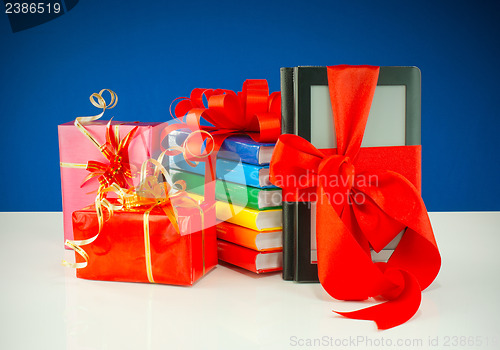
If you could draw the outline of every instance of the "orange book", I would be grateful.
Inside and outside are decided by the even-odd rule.
[[[259,252],[251,249],[218,239],[217,243],[218,245],[218,256],[219,260],[229,263],[259,274],[269,272],[278,271],[282,271],[282,251]]]
[[[282,230],[266,231],[258,231],[226,222],[219,222],[216,228],[217,232],[217,238],[240,245],[258,251],[263,251],[282,250]]]

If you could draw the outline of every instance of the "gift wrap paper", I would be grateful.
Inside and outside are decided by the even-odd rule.
[[[150,268],[155,283],[182,285],[191,285],[217,264],[217,248],[215,226],[215,213],[213,208],[200,211],[199,207],[184,208],[177,208],[178,216],[179,231],[178,233],[163,211],[159,208],[153,209],[149,215],[149,224]],[[82,247],[88,255],[88,265],[84,268],[77,269],[77,277],[85,279],[113,281],[138,282],[152,282],[148,276],[146,241],[144,229],[144,209],[114,211],[112,216],[105,222],[99,236],[91,243]],[[72,213],[75,240],[85,240],[95,235],[99,230],[98,218],[94,207],[90,206]],[[77,263],[86,261],[79,254],[75,254]],[[106,219],[109,214],[105,211]]]
[[[97,147],[75,127],[73,121],[58,126],[61,173],[62,202],[64,222],[64,240],[73,238],[72,213],[93,203],[96,197],[99,182],[95,179],[90,181],[83,186],[82,185],[89,172],[86,167],[88,161],[97,161],[105,164],[109,162]],[[132,165],[132,171],[139,171],[142,163],[146,160],[155,156],[157,152],[155,145],[159,145],[160,123],[124,122],[112,121],[113,129],[122,140],[136,125],[138,129],[130,144],[128,151],[129,160]],[[106,127],[108,121],[98,120],[85,124],[85,128],[101,145],[105,143]],[[132,183],[137,186],[138,179],[133,179]]]

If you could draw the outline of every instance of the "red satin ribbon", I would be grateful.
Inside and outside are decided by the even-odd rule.
[[[336,312],[346,317],[376,321],[378,329],[387,329],[404,323],[414,315],[420,305],[421,293],[436,277],[440,268],[441,260],[425,206],[416,187],[402,175],[391,170],[372,170],[357,174],[355,167],[378,77],[379,68],[371,66],[342,66],[327,67],[328,81],[337,138],[337,154],[332,155],[317,149],[307,141],[295,135],[282,135],[277,143],[271,164],[271,181],[285,192],[315,190],[317,195],[317,225],[318,273],[321,284],[332,297],[343,300],[363,300],[370,297],[383,296],[389,301],[354,312]],[[370,257],[370,248],[378,252],[384,247],[405,227],[405,234],[387,263],[373,263]],[[301,181],[289,182],[290,175],[303,177]]]
[[[117,183],[120,187],[125,188],[131,187],[127,179],[132,179],[132,173],[128,155],[128,148],[138,128],[136,125],[120,142],[114,133],[114,132],[110,121],[107,125],[106,130],[106,141],[100,148],[101,153],[104,155],[109,162],[108,164],[96,161],[88,161],[86,169],[91,173],[86,177],[81,186],[91,179],[97,177],[102,189],[110,186],[114,183]]]
[[[194,88],[189,98],[180,98],[175,108],[174,120],[179,123],[170,125],[162,131],[162,142],[170,132],[177,129],[186,128],[192,131],[203,130],[210,132],[216,141],[215,154],[225,138],[233,134],[247,134],[258,142],[276,142],[281,132],[280,116],[281,100],[280,92],[269,93],[268,85],[266,80],[246,80],[243,84],[242,91],[237,93],[231,90]],[[213,126],[201,126],[201,119],[208,121]],[[191,145],[193,149],[202,147],[200,143]],[[205,107],[204,98],[208,102]]]
[[[163,141],[172,131],[180,129],[188,129],[192,132],[186,145],[184,155],[189,164],[193,162],[205,162],[205,196],[211,197],[215,195],[215,188],[216,156],[225,139],[231,135],[240,134],[248,135],[257,142],[275,142],[281,133],[281,96],[280,92],[269,93],[268,85],[266,80],[246,80],[243,84],[242,91],[237,93],[231,90],[215,89],[205,89],[197,88],[193,89],[189,98],[178,98],[179,102],[175,105],[174,123],[170,123],[161,133],[161,144],[164,151]],[[180,150],[169,150],[164,154],[169,155],[178,154]],[[208,122],[213,126],[201,126],[202,119]],[[200,129],[207,133],[200,133],[196,134]],[[205,107],[204,98],[209,105]]]

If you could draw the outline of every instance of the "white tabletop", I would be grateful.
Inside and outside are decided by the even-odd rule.
[[[285,349],[372,348],[500,349],[500,253],[500,212],[486,213],[463,213],[430,213],[431,219],[443,259],[442,269],[435,282],[424,292],[420,310],[408,323],[390,330],[378,331],[373,322],[345,319],[332,313],[331,309],[352,310],[371,304],[336,301],[324,292],[320,284],[300,284],[283,281],[280,274],[256,275],[240,269],[220,265],[192,287],[92,281],[77,279],[73,270],[61,266],[62,258],[73,259],[71,252],[63,250],[62,213],[0,213],[0,269],[2,278],[1,307],[0,349]]]

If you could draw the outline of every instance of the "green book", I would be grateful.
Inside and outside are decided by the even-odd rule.
[[[260,210],[278,208],[282,207],[282,193],[280,188],[263,189],[247,186],[222,180],[217,180],[216,185],[216,199],[252,209]],[[190,192],[201,195],[204,195],[204,176],[174,169],[170,169],[170,173],[174,182],[183,179],[186,183],[186,189]]]

